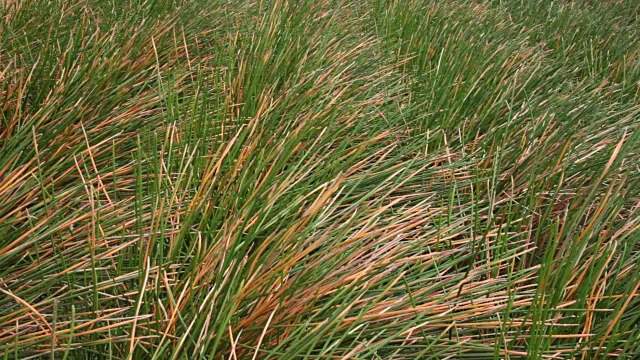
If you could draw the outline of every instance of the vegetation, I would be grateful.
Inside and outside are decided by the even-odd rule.
[[[522,359],[638,359],[640,352],[640,5],[639,1],[428,0],[272,0],[226,1],[5,0],[0,34],[0,358],[111,359]]]

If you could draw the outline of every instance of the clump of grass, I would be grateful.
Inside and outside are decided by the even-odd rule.
[[[502,358],[583,359],[638,356],[640,305],[640,183],[638,5],[633,2],[572,3],[547,1],[347,1],[153,2],[25,0],[2,9],[0,75],[0,349],[3,358],[91,358],[138,359],[227,358],[231,359],[300,358]]]

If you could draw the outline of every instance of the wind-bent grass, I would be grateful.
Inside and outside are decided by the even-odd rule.
[[[640,83],[639,4],[632,1],[573,2],[541,1],[157,1],[148,2],[23,0],[3,7],[0,31],[0,353],[3,358],[223,359],[413,359],[476,358],[588,359],[640,357]]]

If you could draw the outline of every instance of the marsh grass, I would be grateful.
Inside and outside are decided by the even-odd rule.
[[[640,353],[640,153],[640,98],[639,5],[632,1],[585,2],[529,1],[169,1],[24,1],[2,10],[0,90],[0,353],[4,359],[53,358],[173,359],[194,358],[257,359],[383,359],[506,358],[559,359],[636,358]]]

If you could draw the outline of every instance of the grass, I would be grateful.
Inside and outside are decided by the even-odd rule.
[[[636,1],[539,1],[527,0],[441,1],[341,0],[205,1],[25,0],[5,3],[0,16],[0,356],[5,359],[201,359],[500,359],[634,359],[640,356],[640,6]]]

